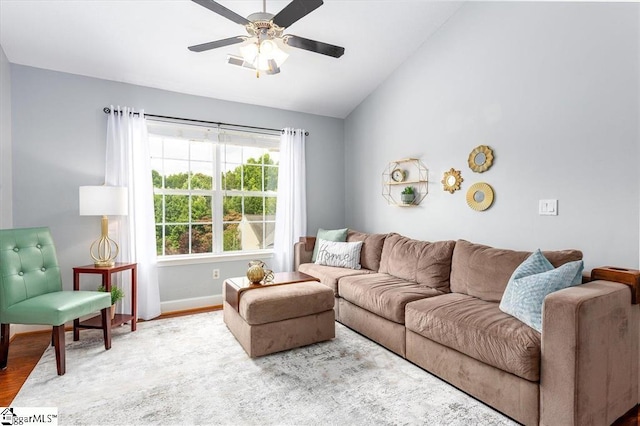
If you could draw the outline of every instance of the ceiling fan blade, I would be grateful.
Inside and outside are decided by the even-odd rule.
[[[210,42],[192,46],[187,47],[189,50],[195,52],[200,52],[226,46],[243,42],[245,39],[245,37],[239,36],[229,38]]]
[[[341,57],[345,51],[344,47],[337,46],[300,37],[293,35],[286,35],[283,39],[287,45],[298,48],[310,51],[337,58]]]
[[[245,61],[242,57],[234,55],[227,55],[227,64],[238,66],[247,69],[251,70],[256,71],[256,68],[251,64]],[[281,71],[274,59],[268,61],[269,69],[262,71],[267,74],[270,75],[278,74]]]
[[[294,0],[272,18],[273,23],[283,28],[288,27],[300,19],[319,7],[323,4],[323,0]]]
[[[212,0],[191,0],[194,2],[224,17],[232,21],[241,25],[246,25],[250,23],[250,21],[218,3]]]
[[[227,57],[227,63],[231,65],[239,66],[246,69],[255,70],[255,67],[251,64],[245,61],[244,60],[241,56],[231,55],[229,54]]]

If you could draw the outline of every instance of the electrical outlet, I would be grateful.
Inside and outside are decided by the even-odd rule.
[[[219,279],[220,277],[220,270],[218,269],[213,269],[213,275],[212,273],[213,279]]]

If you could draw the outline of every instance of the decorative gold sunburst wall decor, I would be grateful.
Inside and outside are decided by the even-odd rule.
[[[450,170],[445,172],[443,178],[441,182],[445,191],[449,191],[452,195],[456,190],[460,190],[460,186],[464,179],[461,176],[461,172],[452,168]]]
[[[487,170],[491,167],[494,158],[492,149],[485,145],[480,145],[473,150],[470,154],[468,160],[468,165],[474,172],[481,173]]]
[[[479,211],[483,211],[489,208],[493,202],[494,198],[494,194],[493,189],[489,184],[483,182],[479,182],[472,185],[468,190],[466,196],[466,200],[469,207],[475,210]]]

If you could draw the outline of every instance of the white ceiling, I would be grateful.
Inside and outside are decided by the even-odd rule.
[[[227,54],[238,54],[237,46],[229,46],[201,53],[189,52],[187,46],[245,34],[244,28],[189,0],[0,0],[0,43],[9,61],[13,63],[215,98],[335,117],[344,118],[402,63],[460,7],[460,2],[438,2],[422,0],[325,0],[325,4],[289,27],[287,33],[345,47],[345,55],[338,59],[298,49],[291,49],[290,56],[277,75],[256,77],[253,72],[225,63]],[[245,17],[263,9],[261,0],[219,0],[222,5]],[[275,14],[288,4],[287,0],[267,0],[267,12]]]

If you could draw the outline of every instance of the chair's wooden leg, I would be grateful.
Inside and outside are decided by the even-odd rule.
[[[78,341],[80,336],[79,335],[79,327],[80,319],[75,319],[73,325],[73,339],[74,341]]]
[[[65,346],[65,331],[64,324],[53,327],[53,334],[55,350],[56,360],[58,375],[64,375],[66,371]]]
[[[102,309],[101,312],[103,332],[105,348],[108,351],[111,347],[111,317],[110,313],[111,307],[107,307],[109,308]]]
[[[10,334],[10,324],[4,324],[4,323],[0,325],[0,370],[6,369],[8,361],[9,342]]]

